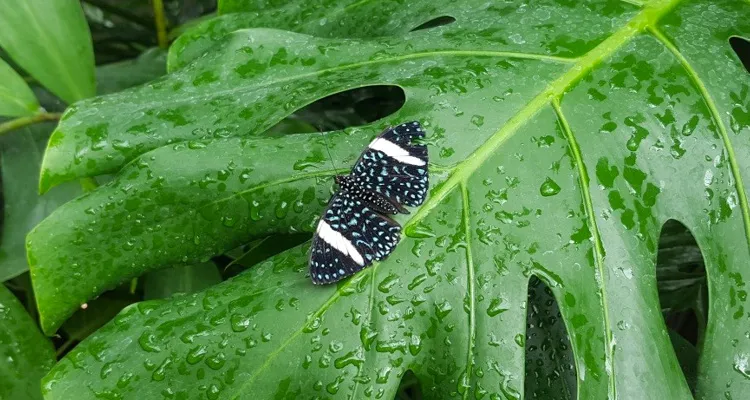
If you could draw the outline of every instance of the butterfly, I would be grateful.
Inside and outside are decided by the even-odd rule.
[[[413,140],[424,138],[425,134],[419,122],[414,121],[387,128],[371,142],[361,155],[348,175],[339,175],[334,178],[340,188],[332,197],[316,228],[312,241],[309,265],[312,281],[316,284],[326,284],[335,282],[352,275],[378,260],[384,259],[392,252],[399,241],[401,226],[388,216],[408,212],[403,206],[417,207],[424,202],[428,190],[427,145],[413,142]]]

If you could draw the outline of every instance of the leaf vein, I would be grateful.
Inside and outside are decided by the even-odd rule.
[[[471,226],[469,208],[469,194],[465,181],[460,186],[461,190],[463,207],[462,222],[466,240],[467,283],[467,287],[468,291],[466,295],[468,299],[468,331],[469,335],[467,343],[467,357],[465,371],[465,381],[467,384],[467,388],[463,395],[464,400],[469,398],[474,360],[474,351],[476,331],[476,315],[475,292],[475,270],[471,242]]]
[[[594,262],[597,269],[601,309],[603,314],[606,362],[612,367],[608,369],[610,398],[616,393],[614,362],[614,350],[611,324],[608,307],[608,303],[605,279],[604,250],[596,220],[593,204],[590,192],[590,179],[582,156],[580,147],[561,108],[558,99],[552,99],[552,105],[564,135],[569,145],[578,173],[583,204],[593,242]]]
[[[712,118],[718,129],[725,148],[730,166],[730,171],[732,175],[739,200],[740,209],[741,209],[746,241],[750,250],[750,208],[736,155],[725,125],[723,122],[712,96],[709,94],[706,86],[688,61],[677,48],[658,28],[651,26],[648,31],[671,52],[680,63],[690,79],[696,87],[708,108]]]

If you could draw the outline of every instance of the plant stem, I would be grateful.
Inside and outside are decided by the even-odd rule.
[[[157,41],[160,48],[165,49],[168,47],[167,31],[166,28],[167,22],[164,13],[163,0],[152,0],[156,28],[157,34]]]
[[[12,131],[35,123],[47,121],[55,121],[59,120],[62,114],[60,113],[52,113],[42,112],[37,114],[25,117],[21,117],[14,119],[8,121],[0,124],[0,136],[7,133]]]
[[[68,338],[56,351],[57,358],[64,354],[67,350],[75,341],[73,338]]]

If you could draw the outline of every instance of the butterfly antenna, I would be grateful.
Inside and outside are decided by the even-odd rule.
[[[335,171],[337,171],[336,165],[330,152],[329,143],[327,136],[322,131],[321,127],[318,127],[318,130],[324,140],[326,149],[328,155],[334,170]]]

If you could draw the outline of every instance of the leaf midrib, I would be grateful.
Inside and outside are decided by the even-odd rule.
[[[566,90],[637,35],[660,20],[660,18],[683,0],[654,0],[620,29],[583,56],[565,73],[546,87],[543,91],[534,98],[461,163],[457,164],[453,174],[432,193],[428,199],[412,217],[404,224],[405,230],[419,223],[459,185],[463,183],[506,141],[523,125],[545,106],[562,95]],[[247,386],[253,383],[263,370],[269,366],[272,360],[304,330],[306,323],[293,333],[273,352],[268,356],[263,364],[238,389],[232,398],[238,398]],[[308,322],[320,317],[328,308],[342,297],[342,293],[359,279],[351,279],[344,284],[338,287],[331,297],[310,316]],[[614,393],[614,365],[612,365],[609,391]],[[373,280],[378,261],[369,269]],[[608,339],[605,344],[608,354],[612,349]],[[607,336],[611,334],[611,329],[607,329]],[[607,317],[605,324],[611,324]],[[612,362],[609,356],[607,362]]]
[[[594,261],[598,276],[603,280],[599,290],[599,301],[601,305],[605,330],[605,351],[607,355],[605,362],[612,363],[614,356],[614,348],[611,344],[613,340],[608,304],[608,298],[603,281],[605,276],[604,257],[604,250],[597,223],[590,191],[590,182],[578,142],[562,110],[558,99],[553,99],[551,103],[558,120],[562,127],[562,130],[571,151],[578,175],[582,200],[593,243]],[[611,372],[608,376],[609,381],[608,390],[609,398],[616,398],[616,384],[614,372],[614,365]],[[580,395],[581,386],[577,384],[578,398]]]

